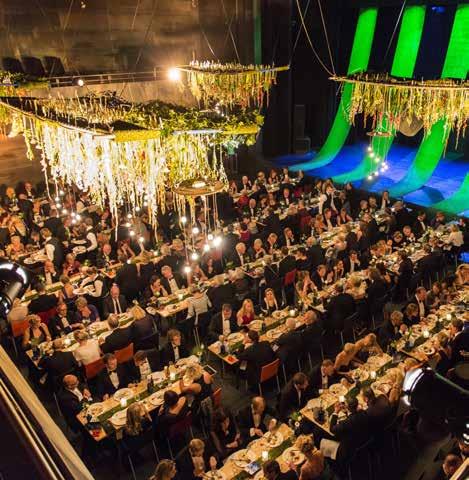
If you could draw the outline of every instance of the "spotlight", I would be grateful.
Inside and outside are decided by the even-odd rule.
[[[196,252],[193,252],[191,255],[191,260],[196,261],[198,260],[199,256]]]
[[[193,227],[192,229],[192,233],[195,235],[199,234],[200,232],[199,228],[197,227]]]
[[[0,264],[0,313],[2,317],[6,317],[6,316],[10,310],[15,299],[22,296],[29,284],[29,278],[25,270],[20,266],[14,263],[7,262]]]
[[[168,70],[168,79],[173,82],[177,82],[181,80],[181,72],[177,67],[173,67]]]
[[[180,219],[180,220],[183,225],[187,223],[187,218],[186,216],[182,216]]]
[[[214,238],[213,243],[213,244],[215,247],[219,247],[220,246],[222,242],[222,238],[219,236],[218,236]]]
[[[76,84],[77,82],[77,86],[82,87],[86,84],[85,83],[83,79],[79,78],[78,80],[77,78]]]

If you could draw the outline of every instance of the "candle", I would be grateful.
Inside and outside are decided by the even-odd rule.
[[[180,301],[183,300],[183,294],[179,293],[181,294],[178,294],[178,298]]]
[[[425,338],[429,338],[430,336],[430,332],[428,330],[424,330],[423,333],[423,337]]]
[[[176,376],[174,372],[171,372],[170,375],[170,380],[173,381],[175,380],[175,376]]]
[[[268,459],[268,451],[264,451],[266,450],[262,451],[262,455],[261,453],[262,459],[263,461],[267,461]]]
[[[451,315],[449,312],[446,316],[446,319],[449,321],[451,321],[452,316]]]
[[[370,374],[370,378],[374,380],[375,378],[376,380],[376,373],[375,371],[371,371]]]
[[[127,405],[127,400],[126,398],[122,398],[120,401],[120,403],[121,407],[125,408]]]
[[[71,340],[68,338],[67,337],[64,341],[64,345],[68,347],[71,343]]]
[[[291,317],[292,315],[292,318],[295,314],[295,309],[290,309],[289,313]]]
[[[345,396],[341,395],[340,397],[339,395],[339,401],[340,403],[344,403],[345,401]]]

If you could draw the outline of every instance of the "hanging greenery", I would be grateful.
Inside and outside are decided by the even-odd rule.
[[[351,83],[353,88],[349,114],[350,122],[354,123],[356,115],[362,113],[365,121],[371,117],[374,127],[386,116],[393,129],[399,129],[401,122],[408,121],[409,117],[421,120],[426,135],[430,132],[432,125],[443,119],[447,130],[455,130],[457,142],[460,135],[464,134],[469,116],[469,82],[446,79],[421,81],[411,80],[402,80],[383,74],[359,74],[349,77],[332,77],[333,80],[344,83]]]
[[[179,70],[186,72],[189,89],[196,99],[207,107],[216,106],[221,109],[231,109],[238,106],[244,109],[255,107],[260,108],[263,104],[264,97],[268,94],[272,85],[276,83],[278,71],[288,70],[289,66],[278,67],[259,65],[243,65],[236,63],[223,64],[215,62],[202,62],[194,61],[187,67],[179,67]]]

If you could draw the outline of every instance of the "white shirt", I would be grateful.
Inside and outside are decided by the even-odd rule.
[[[141,373],[141,378],[145,378],[150,374],[152,373],[150,365],[147,359],[141,365],[139,365],[140,375]]]
[[[222,318],[222,325],[223,335],[229,335],[231,332],[230,319],[225,319],[223,316]]]
[[[327,230],[329,231],[333,229],[334,227],[331,222],[329,218],[327,218],[326,221]]]
[[[425,305],[423,301],[419,300],[416,298],[418,304],[419,310],[419,317],[421,317],[421,318],[425,316]]]
[[[238,253],[239,259],[240,257],[240,263],[242,267],[244,264],[244,256]]]
[[[73,353],[77,361],[83,365],[86,365],[95,361],[99,359],[101,355],[100,349],[99,347],[99,343],[97,339],[89,339],[84,345],[80,345]]]
[[[170,287],[171,293],[175,293],[179,288],[176,281],[174,277],[168,280],[168,282]]]
[[[52,237],[49,237],[45,239],[46,244],[45,245],[45,251],[47,256],[50,261],[52,261],[54,260],[54,256],[55,248],[53,244],[47,243],[51,238]]]
[[[64,327],[65,328],[71,325],[70,324],[68,321],[67,316],[63,316],[65,317],[59,317],[61,321],[61,322]]]
[[[114,313],[118,313],[120,314],[122,313],[122,309],[118,298],[112,298],[114,309]]]
[[[92,227],[88,227],[88,229],[86,235],[86,239],[90,242],[90,246],[87,249],[88,252],[95,250],[98,246],[97,239],[95,234],[92,230]]]
[[[81,402],[83,399],[83,395],[78,388],[73,389],[75,390],[70,390],[78,399]]]
[[[448,239],[448,243],[449,243],[457,247],[459,247],[464,244],[464,240],[463,233],[460,231],[454,231],[449,234]]]
[[[109,373],[109,377],[114,387],[117,389],[119,385],[119,379],[116,371],[112,371],[114,372]]]
[[[328,376],[321,373],[321,379],[322,389],[327,389],[328,387]]]
[[[98,278],[98,276],[86,278],[81,284],[81,288],[82,287],[88,284],[93,283],[94,290],[92,291],[88,291],[87,293],[91,296],[96,297],[100,297],[102,294],[103,287],[103,283],[101,279]]]

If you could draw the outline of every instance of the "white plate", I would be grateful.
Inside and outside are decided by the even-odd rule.
[[[306,407],[311,410],[315,409],[320,407],[321,401],[319,398],[314,398],[310,400],[309,400]]]
[[[36,263],[37,263],[35,259],[30,257],[26,258],[25,257],[24,262],[25,264],[30,265]]]
[[[283,332],[280,330],[275,329],[267,331],[266,336],[271,340],[275,340],[281,336]]]
[[[284,451],[282,455],[282,459],[288,464],[292,463],[297,466],[301,464],[305,461],[305,457],[304,454],[294,447],[289,447]]]
[[[419,350],[425,354],[425,355],[430,356],[434,355],[436,353],[436,349],[434,347],[426,345],[423,345],[419,347]]]
[[[250,330],[253,330],[259,332],[262,330],[263,322],[262,320],[254,320],[250,322],[248,326]]]
[[[279,432],[274,432],[272,435],[270,432],[266,432],[262,438],[267,447],[272,448],[274,448],[278,446],[282,443],[284,439],[283,435]]]
[[[110,422],[115,426],[116,426],[120,427],[125,425],[127,420],[127,409],[125,409],[115,413],[110,419]]]
[[[277,320],[281,318],[286,314],[282,311],[275,311],[272,313],[272,317]]]
[[[152,316],[157,314],[157,310],[155,308],[151,307],[147,307],[146,310],[148,314],[152,315]]]
[[[244,469],[251,461],[248,456],[248,450],[246,449],[242,449],[235,452],[231,455],[229,459],[236,464],[239,468]]]
[[[86,252],[86,247],[82,246],[77,246],[73,248],[73,252],[76,254],[81,254]]]
[[[230,333],[232,334],[228,335],[228,342],[232,343],[236,343],[244,340],[244,335],[240,332],[236,332],[234,333]]]
[[[351,375],[354,380],[358,380],[361,382],[362,382],[366,381],[369,377],[369,373],[367,370],[363,369],[357,369],[353,371],[352,370]]]
[[[120,400],[125,398],[127,400],[133,397],[133,392],[131,389],[127,388],[123,388],[115,392],[113,396],[113,399],[119,402],[120,402]]]
[[[203,477],[204,478],[208,480],[226,480],[226,477],[224,473],[220,471],[210,471],[206,473],[205,473]]]
[[[83,239],[73,239],[72,242],[73,244],[80,245],[85,245],[87,242],[87,240]]]
[[[193,364],[196,363],[198,363],[198,357],[195,355],[191,355],[191,356],[184,358],[179,359],[176,363],[176,367],[180,367]]]
[[[339,383],[337,384],[335,384],[329,387],[329,391],[332,395],[339,396],[345,396],[347,392],[347,388]]]
[[[101,403],[93,403],[95,404],[90,405],[87,410],[87,414],[89,414],[94,417],[96,417],[102,414],[104,410],[104,405]]]

